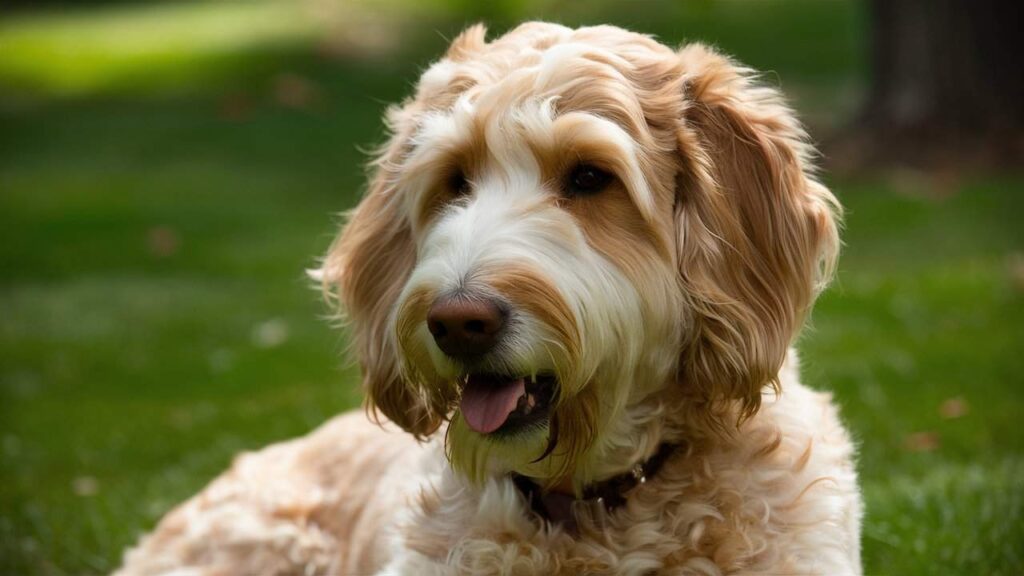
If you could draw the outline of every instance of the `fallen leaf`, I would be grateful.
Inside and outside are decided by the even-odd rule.
[[[939,437],[937,433],[932,431],[927,431],[909,434],[905,437],[903,443],[904,449],[911,452],[931,452],[939,448]]]
[[[957,396],[958,397],[947,398],[939,407],[939,412],[940,416],[946,419],[955,419],[966,415],[969,411],[969,407],[966,401],[963,397]]]
[[[160,258],[165,258],[173,256],[179,251],[181,242],[178,233],[172,228],[165,226],[156,226],[151,228],[147,232],[147,246],[150,253],[154,256]]]
[[[317,87],[311,80],[293,73],[283,73],[275,77],[273,90],[275,99],[281,105],[292,108],[308,108],[317,98],[319,91]]]
[[[218,108],[218,115],[223,119],[236,122],[242,122],[247,120],[251,115],[254,105],[252,99],[247,95],[243,93],[233,93],[225,96],[220,100]]]

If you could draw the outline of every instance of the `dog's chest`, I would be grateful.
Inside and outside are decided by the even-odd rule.
[[[600,574],[645,575],[669,572],[715,574],[742,572],[820,572],[823,566],[856,565],[858,546],[852,526],[860,511],[850,442],[831,410],[808,412],[821,415],[822,421],[768,419],[767,415],[758,417],[744,429],[743,443],[673,460],[654,479],[630,492],[627,503],[610,514],[593,519],[584,514],[577,535],[540,521],[510,479],[492,479],[482,487],[473,487],[451,474],[443,474],[418,500],[419,505],[399,531],[403,541],[400,546],[415,555],[436,574]],[[791,385],[791,402],[798,400],[800,390]]]
[[[578,527],[572,529],[540,519],[510,482],[492,481],[468,499],[465,492],[452,493],[450,499],[442,492],[403,528],[404,547],[446,574],[595,574],[648,575],[679,567],[712,567],[723,572],[764,563],[757,556],[768,553],[759,545],[766,541],[767,525],[755,513],[744,511],[740,500],[722,505],[715,493],[690,493],[686,499],[658,491],[659,485],[635,491],[627,505],[607,514],[595,505],[577,506]]]

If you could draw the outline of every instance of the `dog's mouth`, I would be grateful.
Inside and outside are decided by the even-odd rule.
[[[544,374],[525,376],[514,376],[486,373],[470,373],[463,380],[460,407],[465,422],[475,432],[486,435],[518,431],[547,419],[557,386],[557,380],[553,374]]]

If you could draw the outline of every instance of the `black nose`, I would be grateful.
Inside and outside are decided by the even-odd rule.
[[[439,348],[447,355],[457,359],[464,360],[485,354],[496,345],[507,314],[498,303],[490,299],[468,298],[457,296],[448,296],[437,299],[427,314],[427,326]]]

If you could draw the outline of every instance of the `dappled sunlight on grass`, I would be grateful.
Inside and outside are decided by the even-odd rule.
[[[324,33],[324,27],[305,2],[281,0],[253,0],[245,2],[197,2],[115,6],[23,15],[0,21],[0,82],[39,90],[56,95],[82,95],[104,90],[152,88],[178,90],[192,86],[201,79],[215,77],[217,71],[245,52],[305,43]]]

